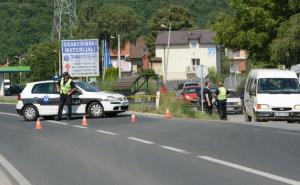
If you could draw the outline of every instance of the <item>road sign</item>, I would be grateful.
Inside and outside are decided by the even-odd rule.
[[[61,44],[62,50],[62,61],[63,71],[68,71],[72,77],[86,77],[99,76],[99,48],[98,39],[93,39],[89,40],[62,40]]]
[[[206,78],[208,74],[208,68],[204,65],[199,65],[196,69],[195,71],[195,75],[199,78]]]
[[[230,67],[230,73],[235,73],[235,67]]]

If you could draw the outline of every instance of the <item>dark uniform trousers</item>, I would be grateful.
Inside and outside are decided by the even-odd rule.
[[[66,102],[68,106],[68,112],[67,117],[70,118],[71,118],[72,108],[72,95],[62,94],[60,94],[59,105],[58,115],[58,119],[61,119],[63,108],[65,104]]]
[[[221,120],[227,120],[227,111],[226,104],[227,100],[226,99],[224,100],[218,100],[217,103],[219,116]]]

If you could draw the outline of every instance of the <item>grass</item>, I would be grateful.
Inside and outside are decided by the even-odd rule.
[[[18,100],[14,97],[15,98],[9,97],[0,97],[0,102],[3,103],[17,103]]]
[[[175,92],[168,92],[165,96],[161,96],[160,105],[158,111],[155,106],[156,105],[146,103],[142,103],[138,104],[139,103],[130,104],[129,108],[131,111],[142,112],[152,113],[164,115],[167,109],[171,112],[172,116],[180,118],[184,118],[203,119],[210,119],[214,120],[218,119],[218,116],[214,114],[210,116],[204,112],[204,113],[192,107],[180,100],[176,97]]]

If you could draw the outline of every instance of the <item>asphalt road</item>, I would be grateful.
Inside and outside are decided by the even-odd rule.
[[[15,107],[11,105],[0,105],[0,169],[4,169],[17,182],[22,182],[26,185],[157,185],[270,185],[292,184],[300,185],[300,130],[287,130],[226,122],[201,121],[177,119],[166,120],[162,118],[137,115],[137,123],[130,123],[130,115],[124,114],[114,118],[88,119],[88,128],[80,127],[80,118],[69,121],[63,120],[59,122],[42,120],[43,130],[34,130],[35,122],[24,122],[22,118],[15,115]]]

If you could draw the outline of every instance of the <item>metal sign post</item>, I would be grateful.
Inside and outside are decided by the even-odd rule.
[[[198,78],[200,78],[201,82],[200,81],[201,85],[201,95],[200,99],[201,103],[201,111],[202,113],[204,108],[203,105],[203,79],[207,77],[208,73],[208,69],[207,67],[203,65],[200,65],[196,68],[195,73]]]
[[[201,111],[203,114],[203,107],[204,109],[203,104],[203,65],[201,65]]]

